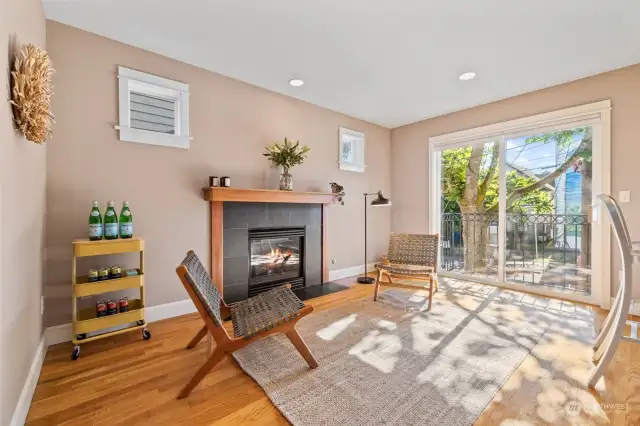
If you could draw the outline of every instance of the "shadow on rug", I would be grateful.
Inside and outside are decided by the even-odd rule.
[[[465,299],[464,303],[457,303],[439,294],[431,312],[426,311],[426,292],[422,290],[387,289],[375,303],[369,298],[359,300],[342,307],[314,313],[300,321],[297,328],[319,363],[319,367],[311,371],[283,334],[266,338],[233,354],[243,370],[260,385],[277,408],[293,425],[470,425],[475,421],[512,373],[526,357],[544,333],[543,329],[527,321],[526,308],[514,308],[497,296],[498,292]]]

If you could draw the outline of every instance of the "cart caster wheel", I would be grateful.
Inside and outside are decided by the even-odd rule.
[[[151,337],[151,333],[147,329],[143,329],[142,334],[144,340],[149,340]]]
[[[80,346],[75,346],[72,353],[72,360],[77,360],[80,355]]]
[[[145,323],[145,321],[143,320],[139,320],[135,323],[139,326],[144,325]]]
[[[81,333],[76,336],[77,340],[84,340],[86,338],[86,334],[85,333]]]

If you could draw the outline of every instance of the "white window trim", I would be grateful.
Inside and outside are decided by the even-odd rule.
[[[430,206],[428,224],[431,233],[438,233],[440,224],[440,199],[435,196],[441,169],[439,162],[440,150],[463,146],[475,142],[494,140],[501,138],[522,135],[533,130],[551,131],[555,129],[566,128],[571,125],[578,126],[586,124],[592,125],[599,136],[599,143],[594,145],[594,155],[601,159],[597,168],[593,169],[593,194],[600,192],[611,193],[611,100],[602,101],[526,117],[442,135],[429,138],[429,169],[429,191],[428,198]],[[609,220],[607,214],[600,214],[599,205],[596,201],[593,205],[593,220],[595,224],[592,236],[592,247],[603,247],[606,255],[597,256],[592,249],[592,269],[600,271],[599,277],[594,274],[591,281],[592,295],[579,301],[596,304],[605,309],[610,308],[611,276],[611,236]],[[492,284],[529,292],[558,296],[558,293],[550,292],[530,286],[524,286],[491,280]],[[473,280],[477,278],[466,275],[464,279]],[[498,219],[504,224],[504,218]]]
[[[119,125],[114,127],[119,130],[119,140],[124,141],[188,149],[191,138],[189,134],[189,85],[161,77],[118,66],[119,90]],[[131,91],[139,92],[170,99],[175,100],[176,110],[175,134],[169,134],[139,129],[130,128],[130,95]]]
[[[338,161],[340,170],[350,171],[363,173],[366,169],[365,160],[365,137],[364,133],[342,127],[339,127],[339,159]],[[343,161],[342,157],[343,135],[349,135],[358,138],[356,142],[355,153],[356,161],[354,162]]]

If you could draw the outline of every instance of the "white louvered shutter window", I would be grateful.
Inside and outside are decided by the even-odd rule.
[[[171,99],[164,99],[142,93],[130,92],[130,127],[134,129],[146,130],[171,134],[175,134],[175,100]]]
[[[118,71],[119,85],[119,109],[120,123],[118,127],[120,134],[120,140],[124,141],[144,143],[188,149],[189,145],[189,88],[187,84],[132,70],[120,66]]]

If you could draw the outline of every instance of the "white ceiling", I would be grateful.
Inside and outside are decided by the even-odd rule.
[[[47,17],[101,35],[390,128],[569,81],[640,62],[640,1],[633,0],[216,0],[43,0]],[[461,83],[456,76],[467,71],[477,72],[477,79]],[[299,88],[289,87],[288,80],[294,77],[304,79],[305,85]]]

